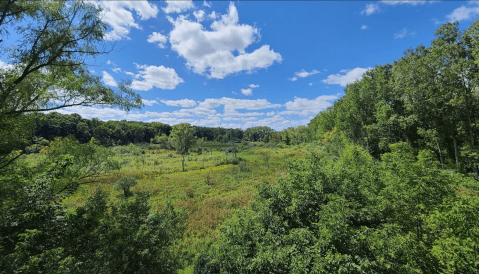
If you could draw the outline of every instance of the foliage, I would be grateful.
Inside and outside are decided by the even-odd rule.
[[[479,100],[477,95],[478,85],[477,74],[479,67],[476,59],[478,51],[477,46],[479,42],[479,21],[476,21],[464,31],[460,31],[458,23],[445,23],[435,33],[437,38],[432,41],[430,47],[421,46],[406,50],[403,57],[392,64],[381,65],[367,71],[360,80],[348,85],[345,90],[345,96],[336,101],[333,106],[318,114],[308,126],[318,141],[327,138],[327,132],[331,132],[334,128],[343,133],[348,139],[365,147],[378,160],[381,154],[389,151],[389,145],[400,142],[406,142],[417,151],[426,149],[433,151],[436,158],[443,167],[452,167],[467,172],[473,172],[479,177],[478,153],[479,117]]]
[[[314,153],[304,161],[291,161],[288,166],[289,176],[276,187],[265,183],[258,186],[259,193],[251,211],[247,211],[222,226],[223,235],[196,261],[195,273],[398,273],[438,273],[442,271],[477,273],[477,263],[473,255],[477,250],[477,239],[478,197],[472,194],[466,199],[454,191],[454,187],[466,179],[437,169],[427,161],[431,159],[425,151],[417,159],[407,144],[403,143],[391,147],[391,153],[384,154],[382,163],[377,162],[361,147],[346,143],[337,158],[321,157]],[[442,228],[460,226],[462,230],[446,230]],[[470,220],[462,223],[466,215]],[[449,255],[452,249],[459,251]]]
[[[136,185],[137,185],[137,181],[134,177],[128,176],[121,178],[115,182],[115,188],[123,190],[123,196],[126,198],[133,196],[133,194],[130,188]]]
[[[182,163],[183,171],[185,171],[185,162],[184,158],[185,154],[187,154],[189,149],[196,143],[196,138],[195,136],[196,128],[186,123],[173,126],[169,139],[174,148],[178,151],[177,152],[183,155],[183,159]]]

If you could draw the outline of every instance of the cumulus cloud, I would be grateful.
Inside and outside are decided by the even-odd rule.
[[[180,100],[159,100],[163,103],[169,106],[175,106],[188,107],[192,107],[196,106],[196,102],[194,100],[188,99],[182,99]]]
[[[326,79],[322,80],[323,83],[330,84],[338,84],[345,87],[346,85],[362,78],[363,73],[372,68],[364,68],[356,67],[358,68],[342,70],[339,72],[341,73],[329,75]]]
[[[173,68],[167,68],[163,66],[154,66],[140,65],[136,64],[137,69],[141,70],[132,82],[131,89],[146,91],[151,89],[154,87],[171,90],[176,88],[177,85],[184,82],[183,79],[178,76],[176,72]]]
[[[230,110],[244,109],[249,110],[256,110],[281,107],[281,104],[273,104],[269,102],[265,99],[258,99],[254,100],[248,99],[239,99],[224,97],[218,98],[213,99],[213,98],[206,99],[202,102],[199,103],[200,108],[201,107],[213,109],[222,106],[224,106],[225,111]]]
[[[299,72],[294,72],[295,76],[294,76],[291,78],[288,79],[292,81],[297,81],[299,76],[300,79],[301,78],[305,78],[315,74],[317,74],[321,72],[317,70],[313,70],[310,72],[308,72],[303,69]]]
[[[152,43],[158,43],[158,45],[160,48],[164,48],[166,47],[165,43],[166,43],[168,38],[160,33],[156,32],[154,32],[148,36],[147,42]]]
[[[98,2],[92,2],[96,5],[102,8],[101,17],[103,22],[107,23],[112,29],[112,30],[104,34],[104,39],[110,41],[115,41],[125,39],[130,39],[128,36],[131,28],[141,29],[140,25],[136,22],[132,12],[134,10],[136,14],[140,17],[140,20],[145,20],[156,17],[159,11],[157,6],[146,1],[100,1]]]
[[[261,86],[255,84],[251,84],[250,83],[249,88],[257,88]]]
[[[328,107],[338,96],[327,95],[329,96],[320,96],[314,99],[299,98],[295,97],[293,101],[289,101],[284,105],[270,103],[265,99],[249,100],[251,99],[217,98],[210,98],[200,102],[196,102],[190,99],[174,100],[142,100],[145,105],[152,106],[160,102],[170,106],[176,106],[182,108],[172,111],[165,111],[161,112],[149,111],[140,112],[138,111],[126,112],[121,110],[109,108],[87,107],[82,106],[63,109],[56,111],[65,114],[79,113],[83,118],[98,118],[102,120],[128,120],[150,122],[159,122],[171,125],[182,123],[189,123],[193,125],[201,126],[233,128],[245,128],[256,126],[268,126],[274,129],[279,130],[289,127],[307,124],[319,111]],[[277,111],[262,111],[276,107]],[[285,107],[285,111],[280,110]]]
[[[251,44],[259,40],[259,29],[246,24],[238,24],[239,19],[237,10],[234,4],[230,3],[228,13],[212,23],[209,30],[205,30],[202,24],[198,22],[190,21],[186,16],[180,16],[175,19],[169,17],[169,21],[173,24],[173,28],[169,35],[172,49],[177,52],[180,56],[186,59],[187,67],[197,74],[205,74],[210,78],[222,79],[231,74],[237,73],[242,71],[251,72],[258,69],[266,68],[277,62],[281,62],[282,58],[280,54],[271,50],[269,45],[264,45],[252,52],[248,53],[244,50]]]
[[[447,15],[446,16],[449,22],[460,21],[472,19],[478,16],[479,14],[479,3],[477,2],[472,1],[465,5],[460,7],[453,10],[453,12]]]
[[[248,88],[246,89],[241,89],[241,93],[246,96],[251,96],[252,94],[252,88]]]
[[[202,10],[197,10],[199,11],[194,11],[193,14],[197,21],[198,22],[199,22],[203,21],[205,16],[205,12]]]
[[[286,110],[279,114],[296,114],[304,116],[317,114],[322,110],[327,108],[332,104],[331,101],[336,100],[338,97],[334,95],[323,95],[311,100],[310,99],[294,97],[294,101],[289,101],[285,104]]]
[[[155,100],[150,100],[142,99],[142,103],[145,105],[149,106],[153,106],[155,104],[160,104]]]
[[[53,111],[63,114],[71,114],[75,113],[79,114],[83,118],[89,119],[94,118],[98,118],[102,120],[110,120],[119,117],[124,117],[126,114],[126,112],[118,109],[108,108],[87,107],[85,106],[72,106],[74,107],[65,108]]]
[[[401,39],[407,36],[413,36],[417,33],[409,31],[407,28],[403,28],[402,30],[397,33],[394,34],[394,38],[397,39]]]
[[[171,13],[180,13],[188,10],[195,7],[192,1],[190,0],[182,0],[180,1],[176,0],[172,0],[170,1],[165,1],[167,5],[164,9],[163,7],[163,11],[168,14]]]
[[[208,16],[210,19],[215,20],[217,19],[217,15],[215,11],[212,11]]]
[[[368,28],[367,25],[362,25],[361,28],[361,30],[366,30]]]
[[[361,15],[365,15],[368,16],[373,14],[379,11],[380,9],[378,4],[373,3],[371,4],[366,4],[366,7],[361,11]]]
[[[112,76],[108,72],[104,71],[103,72],[103,77],[102,79],[105,84],[111,86],[116,87],[118,86],[117,83]]]

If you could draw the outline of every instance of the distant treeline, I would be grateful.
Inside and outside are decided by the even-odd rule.
[[[172,127],[169,125],[157,122],[148,123],[136,121],[102,121],[96,118],[90,119],[84,119],[78,114],[65,115],[59,113],[53,112],[47,114],[39,113],[33,114],[35,122],[35,130],[34,134],[37,138],[42,138],[46,140],[51,140],[57,137],[62,137],[73,136],[82,143],[86,143],[90,141],[92,137],[105,146],[120,145],[127,145],[131,143],[148,143],[157,136],[165,135],[169,137]],[[296,128],[289,128],[282,131],[278,132],[266,126],[259,126],[243,130],[238,128],[234,129],[229,129],[218,127],[196,127],[196,137],[203,140],[222,142],[257,141],[278,143],[282,142],[287,145],[300,143],[311,140],[311,136],[309,130],[303,126]]]

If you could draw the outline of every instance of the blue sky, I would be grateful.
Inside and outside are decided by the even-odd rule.
[[[61,114],[78,113],[85,118],[97,117],[103,120],[129,120],[149,122],[160,122],[172,125],[184,122],[200,126],[235,128],[246,128],[256,126],[268,126],[277,130],[306,124],[319,112],[329,106],[342,95],[345,85],[361,78],[362,73],[378,64],[390,63],[400,58],[405,50],[422,44],[429,46],[435,30],[444,22],[459,20],[461,29],[467,28],[479,15],[479,3],[452,1],[397,1],[349,1],[339,2],[317,1],[233,1],[152,1],[148,2],[126,1],[95,2],[103,8],[103,21],[108,24],[105,45],[113,45],[115,50],[94,60],[90,69],[106,83],[114,88],[121,79],[132,81],[132,89],[144,98],[145,107],[127,114],[117,109],[78,107],[60,110]]]

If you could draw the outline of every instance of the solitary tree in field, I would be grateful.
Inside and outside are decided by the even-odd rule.
[[[172,130],[169,138],[171,142],[177,151],[177,152],[182,154],[183,158],[182,159],[182,170],[185,171],[185,156],[190,148],[196,143],[195,132],[196,134],[196,128],[187,123],[182,123],[172,127]]]

